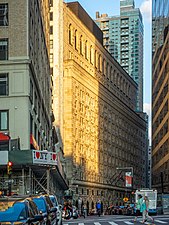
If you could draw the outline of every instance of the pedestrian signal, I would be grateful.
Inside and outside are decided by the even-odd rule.
[[[10,160],[7,165],[7,171],[8,175],[11,175],[12,173],[12,168],[13,164]]]

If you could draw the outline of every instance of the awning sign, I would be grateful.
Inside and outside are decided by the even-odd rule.
[[[127,172],[125,173],[126,187],[132,187],[132,176],[131,172]]]
[[[33,154],[33,164],[37,164],[52,165],[57,165],[57,154],[53,152],[49,152],[46,150],[44,151],[32,150]]]

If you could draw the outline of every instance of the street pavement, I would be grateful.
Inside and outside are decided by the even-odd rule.
[[[137,221],[137,222],[134,223],[133,221],[134,217],[126,216],[108,215],[104,215],[106,216],[99,216],[101,217],[95,216],[89,216],[85,218],[81,218],[83,217],[77,219],[63,220],[63,225],[141,225],[142,218],[140,216]],[[169,215],[160,215],[158,216],[154,216],[154,221],[153,225],[169,225]],[[152,223],[148,221],[144,224],[152,224]]]

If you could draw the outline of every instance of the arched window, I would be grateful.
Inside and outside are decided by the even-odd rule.
[[[97,51],[95,50],[94,60],[95,68],[99,67],[98,66],[98,60],[97,55]]]
[[[100,71],[101,73],[103,69],[102,60],[101,54],[99,58],[100,58],[99,62],[100,60]]]
[[[122,76],[120,76],[120,87],[119,85],[120,90],[124,89],[122,87]]]
[[[123,88],[122,86],[123,89],[124,94],[125,92],[125,79],[123,79]]]
[[[108,80],[109,78],[109,72],[110,74],[109,69],[109,63],[107,61],[106,68],[106,74]]]
[[[90,63],[93,64],[93,49],[91,44],[90,49]]]
[[[74,39],[75,49],[78,50],[77,43],[77,30],[75,30],[75,34]]]
[[[117,75],[117,87],[120,88],[120,77],[118,72]]]
[[[83,55],[83,48],[82,35],[80,37],[80,54]]]
[[[114,71],[114,78],[113,76],[114,85],[118,86],[117,85],[117,74],[115,69]]]
[[[103,75],[105,75],[105,59],[103,59],[102,66]]]
[[[72,27],[70,23],[69,28],[69,44],[73,45],[72,44]]]
[[[101,63],[100,65],[101,59],[101,55],[99,55],[98,58],[98,70],[101,71]]]
[[[110,77],[110,82],[113,82],[113,72],[112,65],[110,69],[110,74],[109,79]]]
[[[86,39],[85,46],[85,58],[88,59],[88,44]]]

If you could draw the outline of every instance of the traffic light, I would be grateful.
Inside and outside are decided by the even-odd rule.
[[[7,165],[7,171],[8,175],[11,175],[12,173],[12,168],[13,164],[10,160]]]

